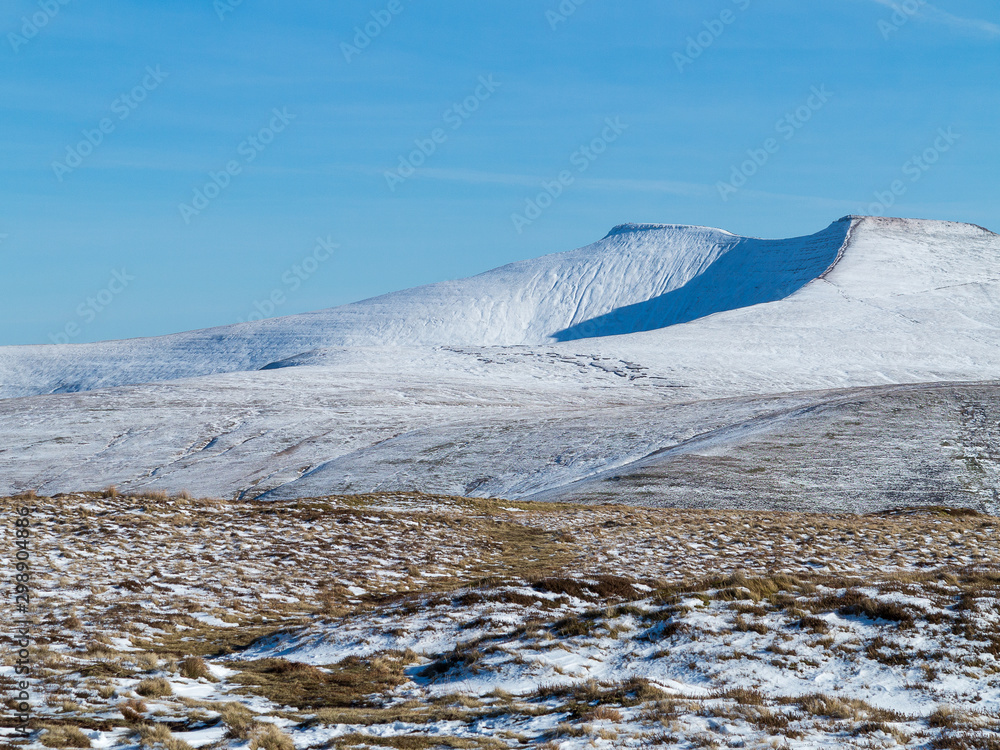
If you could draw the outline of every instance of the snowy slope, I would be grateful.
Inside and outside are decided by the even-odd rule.
[[[626,476],[632,499],[674,486],[673,472],[710,461],[729,463],[729,470],[697,474],[720,481],[706,503],[745,504],[739,466],[750,466],[785,441],[802,444],[786,458],[800,479],[779,482],[760,476],[758,498],[815,498],[816,507],[864,507],[866,487],[895,498],[908,481],[936,496],[959,496],[981,506],[1000,480],[1000,457],[982,448],[994,438],[965,424],[968,413],[993,418],[991,387],[969,407],[962,392],[935,406],[920,395],[902,396],[910,417],[868,406],[858,418],[854,404],[890,404],[884,393],[855,389],[886,385],[997,380],[1000,372],[1000,237],[978,227],[943,222],[850,218],[809,239],[765,243],[701,228],[627,226],[585,249],[520,263],[462,282],[450,282],[309,315],[162,338],[74,347],[0,349],[0,370],[10,393],[80,388],[228,369],[232,372],[111,389],[0,400],[0,491],[36,488],[49,493],[118,484],[129,490],[150,487],[226,496],[303,497],[331,492],[409,489],[479,495],[572,497],[575,488],[590,497],[607,498],[607,477]],[[837,446],[825,434],[846,432],[845,444],[825,475],[809,463]],[[680,445],[699,445],[678,463],[648,460]],[[874,474],[851,476],[851,465],[871,460]],[[589,321],[601,336],[572,339]],[[694,487],[682,501],[700,503],[705,492]],[[531,316],[503,318],[499,310],[534,311]],[[647,331],[658,315],[661,322],[694,319]],[[473,320],[467,312],[478,298],[484,312]],[[564,273],[570,293],[548,277]],[[820,429],[831,414],[841,420],[834,429]],[[886,434],[888,451],[871,458]],[[957,462],[979,461],[972,475]],[[407,343],[419,327],[423,343]]]
[[[667,368],[683,382],[705,382],[705,378],[719,379],[737,392],[752,383],[756,393],[789,389],[952,380],[985,380],[1000,377],[1000,236],[979,227],[958,223],[872,218],[857,219],[841,257],[830,271],[789,297],[772,303],[725,312],[687,324],[621,338],[596,341],[599,349],[627,359],[643,355],[644,365]]]
[[[498,345],[541,344],[554,339],[632,332],[786,296],[831,266],[842,246],[851,222],[842,219],[816,235],[788,240],[769,241],[741,238],[720,230],[675,225],[622,225],[598,242],[580,249],[511,264],[468,279],[438,283],[319,312],[154,338],[78,345],[0,348],[0,397],[81,390],[259,368],[318,348],[396,345]]]

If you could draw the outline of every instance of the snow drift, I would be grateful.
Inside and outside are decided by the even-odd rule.
[[[710,262],[684,284],[671,286],[668,291],[643,301],[620,307],[602,315],[588,319],[557,332],[553,337],[560,341],[654,330],[699,319],[715,313],[783,299],[817,278],[832,267],[845,241],[851,219],[842,219],[824,231],[810,237],[773,241],[737,237],[733,236],[729,242],[720,242]],[[609,237],[616,234],[648,232],[647,227],[624,225],[614,229]]]

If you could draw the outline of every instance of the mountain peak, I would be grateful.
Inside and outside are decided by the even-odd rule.
[[[916,324],[933,314],[938,326],[952,327],[949,344],[981,328],[994,327],[995,264],[1000,251],[997,235],[974,225],[934,221],[846,216],[813,235],[777,240],[746,238],[722,230],[690,225],[633,223],[619,224],[604,238],[584,247],[509,264],[472,277],[405,290],[331,309],[147,339],[66,346],[0,347],[0,397],[89,390],[97,388],[257,369],[316,350],[376,348],[547,346],[562,341],[616,337],[613,347],[624,345],[624,338],[655,331],[664,340],[681,340],[690,330],[709,331],[703,343],[721,341],[734,321],[759,317],[767,322],[738,338],[744,358],[750,341],[779,326],[805,341],[817,331],[828,331],[818,351],[827,351],[839,339],[862,347],[882,329],[895,332],[899,319],[909,320],[915,340],[936,335],[931,328]],[[856,300],[876,299],[875,312],[903,300],[920,308],[903,318],[886,314],[864,322],[865,337],[857,338],[855,329],[831,333],[872,312]],[[965,294],[961,317],[954,314],[955,305],[941,298]]]
[[[603,239],[622,234],[660,230],[671,230],[701,232],[713,232],[731,236],[737,236],[732,233],[716,228],[695,225],[648,223],[625,223],[614,226]]]

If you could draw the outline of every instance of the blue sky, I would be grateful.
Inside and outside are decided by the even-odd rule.
[[[830,0],[524,1],[392,0],[284,3],[265,0],[173,0],[169,3],[89,0],[8,1],[0,17],[3,113],[0,123],[0,259],[3,263],[0,344],[75,342],[160,334],[323,308],[402,288],[477,273],[504,263],[585,245],[628,221],[701,224],[766,238],[812,233],[850,212],[972,221],[1000,232],[997,74],[1000,67],[1000,8],[994,0]]]

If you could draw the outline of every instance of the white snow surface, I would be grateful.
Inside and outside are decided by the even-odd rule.
[[[994,380],[1000,370],[1000,236],[971,224],[848,216],[810,237],[771,241],[742,238],[719,230],[669,225],[623,225],[588,247],[512,264],[472,278],[426,286],[319,312],[162,337],[81,345],[0,348],[0,491],[69,491],[118,484],[127,490],[150,487],[215,495],[307,496],[332,492],[402,489],[523,497],[622,466],[711,430],[814,403],[820,396],[798,392],[910,383]]]
[[[598,242],[580,249],[515,263],[467,279],[442,282],[323,311],[160,337],[77,345],[13,347],[0,348],[0,397],[54,392],[67,392],[224,372],[254,370],[319,348],[344,347],[463,345],[487,346],[538,345],[563,337],[629,332],[786,296],[828,268],[836,258],[851,222],[844,220],[811,237],[774,241],[747,239],[714,229],[661,225],[621,225]]]

